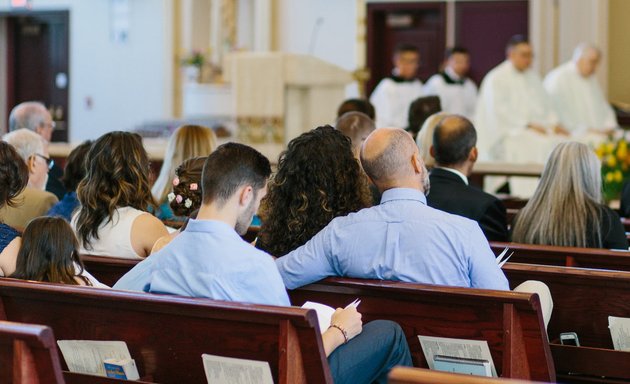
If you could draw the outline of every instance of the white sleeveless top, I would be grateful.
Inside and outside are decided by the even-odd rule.
[[[85,249],[80,240],[80,253],[99,256],[107,256],[132,259],[144,259],[136,253],[131,244],[131,229],[135,219],[146,212],[130,207],[116,208],[111,221],[102,223],[98,231],[99,239],[92,239],[90,243],[92,249]],[[76,231],[76,221],[78,213],[72,217],[72,228]]]

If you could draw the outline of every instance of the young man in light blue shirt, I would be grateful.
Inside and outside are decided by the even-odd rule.
[[[202,174],[202,204],[196,219],[190,220],[185,230],[161,250],[141,262],[117,282],[114,288],[243,302],[283,306],[291,305],[281,278],[271,256],[240,239],[239,233],[245,233],[266,192],[267,180],[271,172],[268,160],[253,148],[235,143],[228,143],[221,146],[208,156]],[[363,326],[360,315],[354,307],[339,309],[333,314],[330,327],[321,335],[334,383],[386,383],[388,371],[395,365],[411,365],[410,353],[404,334],[398,325],[390,321],[374,321]]]
[[[321,231],[303,246],[276,260],[276,264],[287,288],[293,289],[330,276],[342,276],[403,281],[467,287],[509,290],[507,279],[497,265],[493,254],[481,230],[475,221],[440,211],[427,206],[425,194],[429,190],[428,174],[415,143],[409,134],[401,129],[381,128],[369,135],[361,149],[361,162],[366,173],[382,193],[381,204],[343,217],[336,217]]]

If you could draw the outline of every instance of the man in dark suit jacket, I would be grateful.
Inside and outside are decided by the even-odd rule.
[[[467,177],[471,172],[478,155],[476,146],[477,135],[474,127],[468,119],[457,115],[451,115],[442,119],[435,128],[431,153],[436,160],[436,165],[430,173],[430,192],[427,198],[428,205],[434,208],[469,218],[478,222],[487,239],[491,241],[508,241],[506,210],[501,201],[494,196],[468,185]]]

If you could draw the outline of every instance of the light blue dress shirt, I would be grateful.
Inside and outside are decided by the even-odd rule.
[[[247,243],[227,224],[219,221],[205,220],[190,220],[185,230],[161,250],[142,261],[125,275],[114,285],[114,289],[119,289],[171,294],[231,301],[282,306],[289,306],[290,302],[284,285],[271,256]]]
[[[507,290],[509,286],[506,277],[498,266],[487,241],[477,223],[466,218],[446,213],[427,206],[425,197],[419,190],[400,188],[387,190],[383,193],[380,205],[365,209],[347,216],[335,218],[307,243],[283,257],[277,259],[276,264],[287,288],[294,289],[329,276],[392,280],[454,286]]]

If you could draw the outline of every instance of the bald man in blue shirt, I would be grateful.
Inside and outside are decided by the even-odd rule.
[[[402,129],[390,128],[380,128],[369,135],[361,149],[361,163],[366,173],[382,194],[381,204],[343,217],[337,217],[307,243],[283,257],[277,258],[276,263],[285,284],[290,290],[330,276],[393,280],[454,286],[508,290],[508,281],[496,263],[495,258],[477,222],[431,208],[427,204],[425,195],[429,189],[428,173],[411,136]]]

